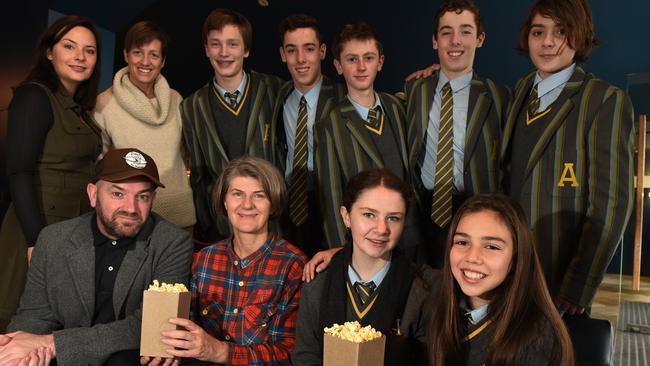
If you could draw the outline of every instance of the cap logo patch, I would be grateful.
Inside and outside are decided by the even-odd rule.
[[[147,162],[143,155],[138,152],[134,151],[130,151],[132,152],[127,153],[124,157],[125,162],[130,166],[137,169],[142,169],[146,167],[147,163]]]

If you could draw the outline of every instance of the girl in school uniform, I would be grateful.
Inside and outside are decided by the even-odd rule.
[[[460,207],[452,222],[446,250],[445,263],[443,267],[429,332],[429,356],[433,365],[574,365],[574,357],[570,337],[548,292],[524,214],[520,206],[511,199],[501,194],[483,194],[472,197]]]
[[[434,278],[433,270],[426,266],[416,267],[397,246],[404,228],[409,191],[405,183],[387,168],[366,170],[352,177],[347,184],[340,209],[344,224],[348,230],[348,242],[332,259],[327,270],[322,272],[312,281],[303,285],[298,313],[296,332],[296,347],[291,360],[295,365],[323,365],[323,328],[349,321],[358,321],[363,326],[370,325],[387,336],[384,365],[426,365],[426,332],[430,319],[430,308],[428,299]]]

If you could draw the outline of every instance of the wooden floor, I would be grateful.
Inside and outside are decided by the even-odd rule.
[[[619,305],[621,300],[650,303],[650,277],[641,277],[641,290],[637,292],[632,290],[631,281],[631,276],[607,274],[604,279],[597,292],[592,308],[592,317],[609,320],[612,324],[615,331],[617,331],[619,311]]]

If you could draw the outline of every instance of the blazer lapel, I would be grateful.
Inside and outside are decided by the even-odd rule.
[[[417,132],[412,146],[409,147],[409,159],[411,162],[412,169],[416,165],[421,149],[426,147],[426,133],[429,121],[429,114],[434,101],[435,91],[438,81],[438,71],[435,74],[428,78],[423,79],[420,85],[414,87],[414,98],[418,98],[420,100],[415,100],[415,111],[412,117],[416,120],[411,122],[411,126],[415,127]],[[408,106],[412,105],[409,100]],[[409,136],[414,136],[411,132]]]
[[[515,91],[516,93],[507,118],[503,133],[503,143],[502,141],[500,156],[502,161],[504,159],[508,148],[510,144],[510,139],[511,139],[515,124],[519,115],[521,109],[534,79],[535,73],[533,72],[519,82],[518,86]]]
[[[429,121],[429,114],[434,100],[436,87],[438,83],[438,73],[433,77],[429,80],[424,81],[422,89],[423,93],[420,97],[422,98],[422,102],[417,104],[421,106],[421,110],[419,112],[421,130],[420,141],[424,141]]]
[[[273,115],[271,122],[271,131],[273,132],[270,137],[271,141],[271,149],[276,151],[274,158],[276,161],[276,165],[283,173],[285,170],[287,150],[286,135],[284,125],[283,109],[287,98],[293,90],[293,81],[287,81],[282,86],[279,92],[274,106]]]
[[[367,133],[364,129],[364,122],[358,114],[353,105],[346,98],[341,107],[341,114],[346,124],[346,126],[350,132],[353,139],[357,141],[364,151],[373,161],[376,166],[383,167],[384,165],[383,161],[370,140]]]
[[[535,145],[530,156],[524,176],[528,176],[532,168],[541,157],[543,152],[554,135],[556,131],[563,123],[567,114],[573,109],[574,105],[572,98],[581,88],[585,75],[581,68],[576,68],[572,76],[565,86],[560,95],[552,105],[551,109],[546,121],[550,121],[544,130],[540,138]]]
[[[264,79],[253,72],[249,72],[251,94],[250,96],[251,102],[250,113],[247,126],[245,147],[244,151],[249,152],[254,142],[257,127],[259,126],[257,122],[258,119],[262,120],[260,124],[266,128],[270,128],[270,121],[263,121],[263,115],[261,109],[264,103],[263,103],[268,87]],[[263,140],[266,135],[269,131],[260,131]],[[263,144],[263,149],[266,150],[266,144]]]
[[[322,79],[323,79],[317,105],[316,116],[315,123],[322,119],[325,118],[334,105],[338,102],[334,84],[323,74]]]
[[[90,219],[81,221],[77,230],[74,231],[68,243],[74,248],[70,249],[62,249],[61,253],[71,253],[68,257],[68,265],[71,272],[73,285],[78,293],[83,305],[83,309],[88,317],[88,325],[92,322],[95,304],[95,252],[94,243],[90,220],[94,219],[94,215],[89,215]]]
[[[479,79],[475,73],[470,86],[470,93],[468,103],[468,108],[465,143],[464,166],[466,168],[470,161],[478,140],[481,135],[482,128],[486,121],[492,102],[488,95],[484,82]]]
[[[388,97],[382,94],[379,94],[382,105],[386,109],[386,113],[388,118],[388,123],[391,123],[395,131],[399,150],[403,166],[409,169],[406,141],[406,134],[404,120],[404,112],[400,113],[401,105],[394,103]]]
[[[212,80],[199,92],[198,99],[198,109],[197,113],[199,118],[195,127],[197,131],[201,131],[205,130],[210,139],[211,139],[225,162],[229,160],[224,146],[216,130],[215,123],[219,123],[213,115],[209,100],[212,96],[210,94],[213,90],[210,84]],[[218,175],[219,172],[214,172]]]

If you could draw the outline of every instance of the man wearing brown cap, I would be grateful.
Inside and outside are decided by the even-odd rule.
[[[39,236],[27,277],[27,283],[17,311],[8,327],[9,334],[0,335],[0,365],[12,365],[28,359],[35,365],[55,357],[59,366],[72,365],[111,365],[138,364],[139,353],[142,293],[154,279],[169,283],[187,283],[190,271],[192,244],[188,234],[150,211],[157,187],[162,187],[155,162],[146,154],[136,149],[109,150],[97,166],[97,181],[86,186],[90,201],[96,211],[46,227]]]

